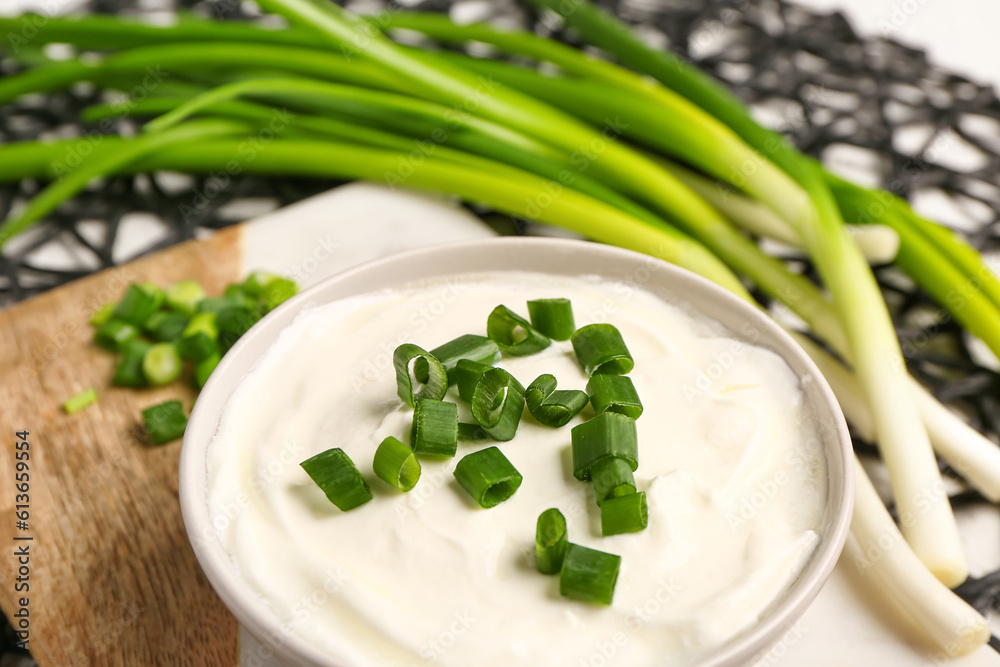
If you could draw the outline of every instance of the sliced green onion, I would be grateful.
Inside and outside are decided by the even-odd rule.
[[[366,503],[372,499],[372,495],[367,484],[349,456],[341,448],[332,448],[307,459],[300,464],[309,476],[323,491],[329,500],[341,510],[346,512]]]
[[[220,355],[216,353],[202,360],[195,365],[195,380],[196,384],[200,389],[204,386],[213,371],[214,371],[221,359]]]
[[[458,390],[460,398],[465,401],[471,403],[473,394],[476,386],[484,373],[492,368],[492,366],[464,359],[457,362],[453,372]]]
[[[297,283],[289,279],[278,277],[273,279],[264,286],[260,293],[258,300],[258,308],[265,314],[270,312],[289,299],[297,294],[299,290]]]
[[[587,405],[589,398],[585,392],[577,390],[556,390],[557,382],[555,377],[549,374],[543,374],[534,380],[527,388],[525,392],[525,397],[528,408],[533,417],[543,425],[553,427],[561,427],[567,423]]]
[[[405,492],[411,490],[417,483],[421,474],[421,466],[412,449],[395,437],[390,436],[385,438],[376,450],[373,465],[376,476],[398,489]]]
[[[128,343],[121,349],[119,361],[112,379],[113,386],[144,387],[149,384],[142,370],[144,357],[152,345],[146,341],[134,340]]]
[[[566,520],[562,513],[557,508],[550,508],[541,513],[538,518],[536,526],[535,551],[537,570],[543,574],[555,574],[560,571],[568,545],[568,536]]]
[[[504,369],[492,368],[482,374],[473,392],[471,403],[472,414],[477,423],[495,440],[508,441],[515,436],[524,407],[524,387]]]
[[[142,419],[145,428],[148,432],[151,440],[154,444],[163,444],[181,437],[185,431],[187,420],[179,400],[171,400],[160,404],[152,406],[142,410]]]
[[[457,453],[458,427],[457,405],[453,403],[434,399],[417,399],[414,410],[411,433],[411,440],[414,452],[422,455],[452,457]]]
[[[491,436],[478,424],[474,423],[464,423],[460,422],[458,425],[458,440],[480,440],[487,439]]]
[[[265,287],[279,276],[263,271],[255,271],[250,274],[244,282],[242,286],[244,292],[251,298],[256,299],[260,297]]]
[[[602,536],[608,536],[618,534],[639,532],[645,529],[648,524],[647,500],[645,492],[639,492],[606,499],[601,506],[601,514]]]
[[[133,325],[118,319],[109,319],[95,331],[94,339],[97,344],[111,351],[118,351],[138,337],[139,333],[138,329]]]
[[[162,311],[158,311],[151,316],[147,321],[145,326],[152,338],[160,342],[175,342],[180,338],[189,321],[188,317],[178,312]]]
[[[573,333],[571,339],[578,361],[588,375],[603,374],[626,374],[632,370],[634,362],[617,328],[610,324],[598,323],[582,327]]]
[[[158,310],[163,301],[163,293],[159,290],[154,290],[145,285],[138,285],[133,283],[129,285],[124,296],[115,309],[114,314],[115,318],[129,323],[137,327],[143,327],[150,316]]]
[[[216,312],[216,324],[219,335],[218,341],[221,354],[226,354],[239,338],[261,319],[261,315],[255,310],[250,309],[242,305],[229,305]]]
[[[190,320],[178,342],[178,348],[182,356],[196,363],[202,361],[219,352],[218,341],[218,332],[215,313],[197,313]]]
[[[449,384],[455,384],[456,380],[455,365],[461,360],[467,360],[483,364],[492,364],[499,361],[501,355],[500,350],[496,343],[489,338],[472,334],[465,334],[430,351],[430,354],[440,361],[448,373]],[[418,375],[418,379],[426,382],[426,374],[423,378]]]
[[[453,473],[459,483],[476,501],[482,508],[491,508],[508,499],[515,493],[522,483],[522,476],[504,455],[495,445],[464,456],[458,463]]]
[[[93,326],[101,326],[111,319],[116,308],[117,304],[114,302],[105,302],[93,313],[89,321]]]
[[[162,342],[151,346],[144,356],[142,364],[142,372],[150,383],[157,386],[165,385],[179,378],[182,370],[182,360],[175,344]]]
[[[531,325],[541,333],[554,340],[561,341],[569,340],[576,327],[570,300],[563,298],[544,299],[530,300],[527,304]]]
[[[501,305],[495,308],[488,317],[487,326],[487,334],[503,351],[516,356],[522,356],[536,353],[549,346],[551,342],[548,338],[539,332],[526,320],[515,313],[505,306]]]
[[[97,402],[98,396],[95,389],[90,388],[68,399],[63,403],[63,407],[66,413],[70,415],[74,414]]]
[[[412,344],[406,343],[397,347],[393,355],[393,363],[395,369],[398,395],[405,404],[412,407],[417,399],[429,399],[440,400],[444,398],[448,388],[448,377],[445,368],[437,359],[421,348]],[[415,365],[419,359],[425,359],[421,365],[427,372],[427,380],[422,383],[416,378]],[[415,392],[414,388],[415,384],[420,386]]]
[[[200,284],[193,280],[181,280],[170,286],[166,291],[166,303],[172,309],[190,316],[196,312],[198,303],[206,297],[204,290]]]
[[[591,377],[587,385],[587,392],[597,415],[607,411],[623,414],[637,420],[642,413],[643,407],[632,381],[629,377],[620,375],[599,374]]]
[[[560,594],[565,597],[585,602],[607,605],[611,605],[620,568],[621,556],[611,554],[570,543],[567,548],[560,573]]]
[[[627,416],[616,413],[606,412],[573,428],[571,432],[572,442],[572,452],[574,476],[581,480],[590,480],[592,476],[592,466],[601,459],[607,457],[617,457],[625,460],[633,472],[638,468],[638,452],[636,422]]]
[[[631,465],[625,459],[609,456],[598,460],[591,466],[591,476],[597,502],[600,507],[606,500],[636,493],[636,486]]]

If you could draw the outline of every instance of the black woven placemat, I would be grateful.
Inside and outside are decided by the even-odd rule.
[[[910,197],[935,198],[950,207],[947,219],[983,251],[997,251],[1000,197],[1000,101],[992,89],[930,63],[923,52],[883,38],[858,36],[842,14],[818,14],[779,0],[619,0],[600,3],[635,25],[651,40],[682,55],[721,78],[807,153],[829,160],[859,162],[870,181]],[[0,260],[0,304],[20,300],[90,272],[132,259],[120,246],[121,230],[142,215],[160,221],[157,238],[137,251],[143,254],[243,219],[248,202],[260,212],[283,206],[330,187],[330,182],[290,178],[237,177],[222,185],[220,193],[194,213],[185,205],[206,188],[205,179],[167,180],[161,175],[107,179],[62,207]],[[1000,429],[1000,374],[981,364],[963,330],[921,291],[888,266],[876,270],[892,308],[909,366],[943,400],[965,412],[976,427],[996,440]],[[95,92],[82,88],[0,108],[0,141],[8,142],[96,129],[79,126],[78,112],[98,100]],[[549,17],[539,17],[510,0],[425,0],[416,4],[423,9],[460,12],[465,19],[498,17],[575,44],[575,36]],[[254,20],[255,16],[236,0],[169,0],[159,3],[227,20]],[[980,610],[1000,609],[1000,571],[966,582],[958,592]],[[0,186],[0,217],[6,217],[12,206],[40,190],[34,181]],[[93,12],[144,14],[137,0],[91,0],[87,8]],[[73,250],[79,266],[46,266],[45,249],[53,244]],[[525,231],[525,222],[477,209],[513,233]],[[975,492],[952,497],[957,508],[983,501]],[[10,635],[4,632],[0,660],[11,651]],[[0,60],[0,74],[15,71],[10,62]],[[378,2],[365,1],[364,10],[378,9]],[[811,276],[812,268],[800,259],[794,259]],[[118,120],[127,130],[134,121]]]

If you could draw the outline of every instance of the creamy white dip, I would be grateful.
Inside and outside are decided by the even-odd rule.
[[[218,536],[236,568],[291,633],[300,636],[345,667],[436,664],[463,667],[530,665],[688,665],[753,624],[796,578],[819,542],[827,484],[819,439],[795,374],[774,352],[741,341],[721,325],[687,308],[667,303],[636,287],[590,277],[566,278],[512,272],[459,277],[346,299],[302,312],[250,372],[228,402],[208,453],[209,507]],[[423,475],[414,490],[404,495],[374,477],[371,458],[386,435],[408,440],[412,412],[397,399],[390,355],[398,343],[413,342],[428,350],[465,333],[484,334],[487,315],[499,303],[526,314],[526,299],[570,297],[578,325],[607,320],[619,328],[636,362],[631,376],[646,409],[638,421],[640,462],[634,478],[648,496],[649,527],[640,533],[601,538],[599,512],[590,485],[572,478],[569,429],[594,415],[590,406],[560,430],[540,426],[526,411],[514,441],[498,444],[525,480],[512,499],[490,510],[478,508],[451,475],[458,458],[488,443],[463,441],[454,460],[422,461]],[[537,515],[548,507],[558,507],[567,518],[571,541],[622,556],[621,572],[610,608],[560,598],[558,576],[543,576],[533,569],[533,541]],[[375,499],[346,514],[330,503],[297,463],[331,447],[343,447],[369,481]],[[557,376],[560,388],[585,388],[586,380],[567,341],[530,357],[505,357],[500,364],[526,385],[543,372]],[[473,420],[453,388],[462,421]]]

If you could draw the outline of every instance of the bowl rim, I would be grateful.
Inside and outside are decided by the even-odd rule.
[[[591,252],[620,261],[654,262],[673,291],[683,288],[677,299],[713,319],[718,318],[703,312],[704,299],[710,299],[763,329],[770,349],[785,360],[800,379],[814,383],[820,417],[832,417],[833,437],[824,437],[824,451],[835,441],[841,471],[830,470],[826,512],[830,522],[815,553],[784,596],[770,606],[763,619],[738,634],[691,667],[718,667],[740,665],[772,646],[813,601],[832,572],[848,536],[854,500],[854,455],[848,428],[836,398],[819,369],[788,333],[776,322],[733,293],[688,270],[641,253],[612,246],[573,239],[528,237],[504,237],[461,241],[421,247],[369,261],[326,278],[281,305],[240,338],[211,375],[193,409],[182,443],[179,467],[179,498],[188,540],[203,571],[216,593],[245,629],[288,665],[339,667],[332,657],[285,627],[239,573],[217,537],[207,502],[207,453],[222,413],[209,414],[209,398],[236,373],[240,378],[255,366],[260,357],[243,352],[256,338],[287,327],[304,307],[332,301],[326,298],[314,304],[315,297],[338,284],[350,282],[385,267],[430,256],[456,253],[517,251],[530,246],[538,252]],[[464,274],[468,271],[450,271],[446,268],[418,279]],[[596,265],[591,271],[586,267],[577,275],[594,274],[611,278]],[[838,457],[826,451],[827,461]],[[542,265],[532,270],[545,274]],[[831,494],[837,502],[830,506]]]

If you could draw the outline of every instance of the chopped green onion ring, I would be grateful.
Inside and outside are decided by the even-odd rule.
[[[421,455],[445,457],[454,457],[457,451],[458,431],[458,423],[457,404],[433,399],[417,399],[414,410],[411,433],[413,451]]]
[[[626,460],[618,457],[607,456],[596,461],[591,468],[591,476],[597,503],[600,507],[608,499],[636,493],[636,486],[631,466]]]
[[[148,385],[148,381],[142,369],[145,356],[152,345],[146,341],[134,340],[124,346],[120,352],[119,361],[112,379],[112,384],[116,386],[135,387],[144,387]]]
[[[612,603],[615,588],[620,568],[621,557],[575,544],[570,543],[564,557],[560,575],[560,592],[563,597],[590,603],[608,605]]]
[[[458,482],[482,508],[491,508],[508,499],[515,493],[522,483],[522,476],[504,455],[495,445],[464,456],[458,463],[454,471],[454,475]]]
[[[460,398],[465,401],[471,403],[473,394],[476,386],[484,373],[492,368],[492,366],[464,359],[457,362],[453,372],[458,390]]]
[[[341,448],[332,448],[307,459],[300,464],[309,476],[323,491],[329,500],[341,510],[346,512],[370,501],[372,497],[369,487],[349,456]]]
[[[638,466],[638,451],[636,422],[627,416],[616,413],[606,412],[573,428],[571,432],[573,469],[575,477],[580,480],[590,480],[592,475],[592,466],[602,458],[610,456],[625,459],[634,473]]]
[[[104,324],[111,319],[116,308],[117,304],[114,302],[105,302],[93,313],[89,321],[91,325],[98,327]]]
[[[621,375],[598,374],[590,378],[587,385],[587,390],[596,414],[600,414],[606,411],[617,412],[637,420],[642,413],[643,407],[632,381],[629,377]]]
[[[440,400],[444,398],[448,388],[448,378],[447,373],[443,365],[429,353],[416,345],[405,343],[396,348],[393,355],[393,362],[395,370],[398,396],[408,406],[413,407],[417,399],[429,399]],[[418,359],[425,359],[427,375],[427,381],[422,383],[416,379],[413,367]],[[418,389],[414,390],[414,385],[419,385]]]
[[[163,292],[154,286],[145,285],[139,285],[132,283],[127,289],[122,299],[115,308],[113,317],[126,322],[140,328],[144,326],[149,317],[158,310],[163,300]]]
[[[557,382],[555,377],[549,374],[543,374],[534,380],[525,390],[525,399],[528,408],[533,417],[543,425],[553,427],[561,427],[567,423],[586,406],[590,399],[586,392],[575,390],[556,390]]]
[[[163,444],[181,437],[185,430],[187,423],[187,418],[184,414],[180,400],[171,400],[142,410],[143,425],[148,432],[151,440],[155,444]]]
[[[564,298],[535,299],[527,302],[530,321],[533,327],[546,336],[554,340],[561,341],[569,340],[576,327],[570,300]]]
[[[602,536],[608,536],[618,534],[640,532],[648,526],[648,518],[647,501],[645,492],[638,492],[605,500],[601,507],[601,516]]]
[[[178,312],[164,311],[159,311],[151,316],[147,321],[145,326],[151,337],[160,342],[174,342],[179,340],[189,321],[187,316]]]
[[[536,566],[539,572],[543,574],[555,574],[560,571],[568,545],[568,534],[566,521],[564,516],[557,508],[550,508],[541,513],[538,518],[536,526],[535,548]]]
[[[138,337],[139,333],[138,329],[133,325],[122,320],[112,318],[99,326],[94,335],[94,339],[97,344],[106,349],[113,351],[119,351]]]
[[[611,324],[599,323],[585,326],[575,331],[570,338],[579,363],[589,377],[598,374],[627,374],[635,365],[618,329]]]
[[[165,293],[165,299],[168,307],[182,314],[190,316],[196,312],[198,303],[206,297],[203,287],[197,282],[193,280],[182,280],[175,283],[168,288]]]
[[[84,409],[97,402],[98,398],[97,392],[94,388],[90,388],[64,401],[63,407],[67,415],[72,415]]]
[[[421,466],[412,449],[395,437],[387,436],[376,450],[373,463],[374,472],[379,478],[403,492],[411,490],[417,483],[421,474]]]
[[[195,383],[200,388],[204,387],[208,379],[219,363],[221,359],[220,354],[214,354],[195,364]]]
[[[182,360],[175,344],[163,342],[152,345],[144,356],[142,364],[142,371],[149,382],[156,387],[168,384],[179,378],[182,370]]]
[[[472,334],[465,334],[431,350],[430,354],[440,361],[445,368],[448,375],[449,385],[457,383],[455,367],[460,360],[467,360],[478,363],[490,365],[498,361],[501,356],[500,350],[496,343],[489,338]],[[427,381],[426,366],[422,363],[414,369],[416,376],[422,383]]]
[[[487,321],[487,334],[503,351],[515,356],[523,356],[536,353],[548,347],[551,343],[550,339],[539,332],[526,320],[515,313],[505,306],[499,305],[490,314]]]
[[[474,389],[471,402],[472,415],[476,421],[494,440],[509,441],[515,436],[524,407],[524,387],[511,375],[502,368],[491,368],[482,374]]]
[[[182,356],[196,363],[200,362],[214,355],[219,353],[218,340],[218,330],[216,324],[216,313],[198,313],[193,316],[184,330],[178,343],[178,348]]]

